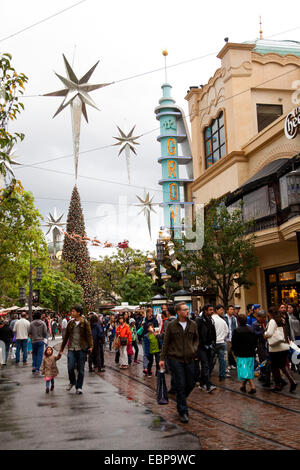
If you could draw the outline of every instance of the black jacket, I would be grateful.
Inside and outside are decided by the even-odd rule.
[[[252,328],[246,325],[247,326],[242,326],[237,328],[233,331],[232,338],[232,349],[236,357],[255,357],[255,351],[257,343],[257,337]]]
[[[199,349],[205,349],[205,346],[213,346],[214,348],[216,341],[216,332],[215,327],[212,321],[211,317],[206,317],[204,313],[203,313],[201,317],[197,317],[196,319],[196,323],[198,328],[199,342]]]
[[[196,354],[198,346],[198,336],[197,327],[194,321],[188,319],[186,327],[184,331],[178,319],[175,319],[168,324],[165,335],[160,358],[164,360],[167,358],[176,360],[180,362],[188,363],[192,362]]]
[[[0,340],[1,340],[6,344],[10,344],[14,335],[9,326],[5,324],[3,327],[0,327]]]

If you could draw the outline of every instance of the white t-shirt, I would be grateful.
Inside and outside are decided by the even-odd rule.
[[[179,322],[181,325],[184,331],[185,331],[187,324],[187,322]]]
[[[62,329],[65,329],[66,328],[68,323],[66,318],[65,317],[62,321],[61,325]]]
[[[28,331],[30,326],[30,322],[26,319],[25,318],[21,318],[19,321],[18,319],[14,325],[13,331],[16,332],[16,338],[17,340],[28,339]]]
[[[228,336],[229,330],[226,321],[222,319],[219,315],[215,314],[211,317],[212,319],[215,327],[216,333],[216,342],[217,344],[224,343],[227,336]]]

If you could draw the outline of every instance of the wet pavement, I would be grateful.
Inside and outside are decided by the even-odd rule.
[[[32,376],[30,361],[28,367],[9,365],[0,371],[0,450],[48,450],[52,449],[63,450],[126,450],[130,449],[155,450],[197,450],[201,449],[199,438],[176,424],[169,421],[137,401],[128,399],[118,388],[95,374],[86,373],[82,395],[76,395],[74,391],[64,391],[68,384],[67,373],[67,359],[64,355],[58,363],[60,373],[55,382],[55,391],[45,394],[45,383],[43,378]]]
[[[217,370],[213,372],[212,381],[217,387],[211,394],[195,388],[188,399],[190,422],[184,425],[180,423],[176,409],[175,396],[169,396],[169,405],[159,406],[156,401],[156,379],[154,373],[151,378],[145,377],[142,370],[142,363],[132,365],[128,370],[120,370],[114,360],[115,354],[105,351],[106,371],[100,374],[90,373],[86,370],[83,396],[64,391],[68,381],[65,355],[58,363],[60,374],[56,380],[55,391],[46,396],[43,378],[31,377],[31,366],[9,366],[3,373],[11,382],[0,382],[0,401],[1,405],[0,418],[0,449],[90,449],[123,450],[134,449],[152,450],[300,450],[300,389],[291,395],[288,391],[288,385],[282,393],[277,394],[263,388],[256,378],[257,394],[252,397],[239,391],[240,385],[236,378],[236,371],[232,372],[232,377],[220,383],[217,376]],[[294,374],[295,379],[299,382],[300,375]],[[166,374],[167,385],[171,377]]]

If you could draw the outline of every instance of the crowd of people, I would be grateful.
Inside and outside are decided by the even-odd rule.
[[[256,390],[254,379],[255,375],[265,388],[279,393],[289,382],[289,393],[295,392],[297,385],[292,372],[300,372],[300,368],[291,361],[291,351],[297,350],[297,342],[300,338],[300,320],[297,305],[283,304],[277,309],[271,306],[266,313],[259,304],[249,304],[244,314],[238,305],[228,305],[226,309],[220,304],[215,306],[207,304],[198,312],[189,313],[189,308],[183,301],[175,305],[163,305],[159,314],[154,315],[152,307],[138,308],[133,312],[125,310],[104,315],[91,312],[84,316],[82,306],[74,306],[68,315],[50,317],[38,311],[34,312],[33,321],[28,321],[26,312],[21,312],[21,318],[14,318],[9,322],[0,319],[0,339],[6,344],[5,359],[6,364],[11,344],[15,345],[15,365],[19,364],[22,352],[23,365],[27,365],[28,357],[28,347],[32,349],[32,374],[45,376],[46,393],[54,390],[54,380],[58,373],[57,362],[67,347],[68,373],[69,379],[68,392],[74,387],[77,394],[83,394],[84,370],[87,362],[89,372],[105,373],[105,350],[115,354],[115,363],[122,369],[130,368],[142,361],[145,379],[152,376],[155,363],[155,374],[162,370],[170,374],[170,388],[167,393],[176,395],[177,407],[182,423],[188,422],[187,398],[196,385],[203,392],[211,393],[217,388],[211,381],[212,371],[217,371],[219,383],[236,376],[241,383],[240,389],[242,393],[255,394]],[[57,356],[49,343],[49,339],[55,340],[57,333],[63,337]]]

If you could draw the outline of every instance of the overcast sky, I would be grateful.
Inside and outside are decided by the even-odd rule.
[[[264,38],[300,40],[300,28],[288,33],[277,34],[299,26],[299,3],[287,4],[268,1],[237,2],[232,0],[211,2],[193,1],[136,1],[112,0],[108,2],[88,0],[65,12],[8,39],[3,39],[77,2],[73,0],[54,0],[50,2],[24,1],[16,0],[13,6],[2,0],[1,17],[0,51],[12,53],[14,68],[30,77],[24,98],[25,110],[10,130],[25,132],[25,141],[17,146],[19,161],[26,165],[34,165],[45,160],[50,162],[31,167],[15,167],[15,173],[25,188],[34,194],[37,206],[44,217],[56,207],[59,214],[64,213],[66,218],[71,194],[74,184],[74,167],[70,107],[52,119],[63,98],[34,96],[62,89],[62,85],[54,72],[66,77],[62,54],[73,64],[75,72],[80,79],[99,59],[100,61],[90,80],[91,84],[117,81],[164,67],[162,49],[168,49],[168,66],[210,54],[207,58],[194,60],[168,69],[168,80],[172,86],[173,99],[187,112],[187,103],[184,98],[189,86],[205,84],[221,63],[215,56],[223,46],[225,36],[232,42],[255,40],[259,35],[259,16],[262,15]],[[133,204],[138,203],[136,195],[142,196],[145,188],[154,198],[153,202],[161,203],[162,195],[158,181],[161,176],[161,167],[157,162],[160,152],[160,145],[157,141],[159,123],[155,118],[154,109],[161,97],[164,70],[120,82],[90,93],[100,110],[88,107],[89,125],[82,119],[80,152],[110,145],[116,142],[112,137],[119,135],[116,126],[128,131],[136,124],[135,135],[148,134],[140,138],[136,156],[131,156],[131,185],[128,185],[125,155],[118,156],[119,146],[80,154],[77,186],[80,192],[88,236],[116,242],[128,239],[133,248],[153,249],[162,216],[162,209],[157,207],[158,215],[152,214],[152,242],[149,237],[146,219]],[[90,251],[94,258],[110,252],[96,247]],[[66,155],[70,157],[55,160]]]

